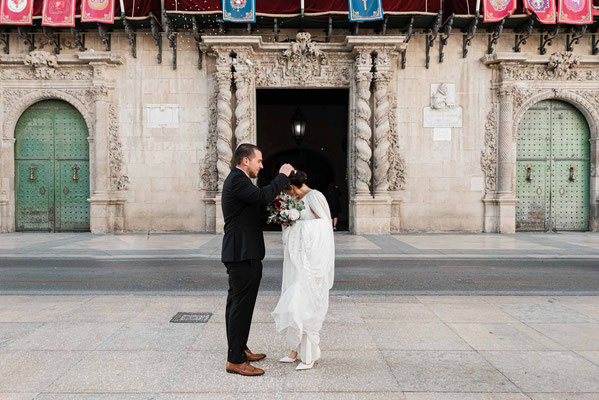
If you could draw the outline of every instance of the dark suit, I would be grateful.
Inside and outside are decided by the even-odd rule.
[[[244,171],[234,167],[222,186],[222,208],[225,224],[221,259],[227,268],[227,272],[229,276],[229,288],[226,309],[226,314],[228,349],[228,361],[232,363],[242,363],[248,360],[245,353],[254,308],[262,274],[262,260],[265,254],[264,241],[260,217],[262,207],[271,202],[283,189],[289,185],[289,180],[284,174],[280,174],[267,186],[259,188],[254,185]]]

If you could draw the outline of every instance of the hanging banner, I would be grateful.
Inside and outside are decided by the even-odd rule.
[[[592,0],[558,0],[559,4],[558,23],[576,24],[580,25],[593,23],[592,12]]]
[[[255,0],[223,0],[223,20],[225,21],[239,23],[255,23]]]
[[[21,25],[32,25],[33,0],[2,0],[0,10],[0,24]]]
[[[379,20],[383,19],[383,13],[382,0],[348,0],[349,16],[350,21],[354,22],[367,21]]]
[[[71,27],[75,26],[75,0],[44,0],[43,6],[42,21],[42,26],[65,27]]]
[[[555,0],[524,0],[524,4],[526,11],[529,15],[535,14],[540,23],[545,24],[556,24],[556,17]]]
[[[515,12],[516,8],[516,0],[483,0],[484,11],[483,18],[484,22],[498,22],[510,16]]]
[[[114,11],[115,5],[114,0],[82,0],[81,9],[81,22],[96,22],[112,24],[114,23]]]

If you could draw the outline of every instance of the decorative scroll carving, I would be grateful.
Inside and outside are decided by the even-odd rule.
[[[497,184],[498,142],[497,108],[497,104],[493,102],[491,111],[487,114],[487,121],[485,125],[484,148],[481,154],[481,168],[485,176],[485,188],[486,192],[491,192],[496,191]]]
[[[119,134],[118,112],[114,104],[109,104],[109,154],[110,176],[111,190],[128,190],[129,180],[128,176],[123,174],[124,156]]]
[[[322,70],[321,66],[326,64],[327,60],[327,56],[318,48],[316,43],[312,42],[310,33],[306,32],[298,32],[296,36],[296,42],[291,43],[291,47],[280,55],[280,60],[285,64],[285,76],[291,77],[296,80],[304,81],[313,76],[320,76]]]
[[[579,67],[580,58],[571,52],[559,52],[551,55],[547,65],[526,65],[510,63],[501,66],[501,74],[503,80],[515,80],[519,81],[526,80],[530,81],[541,80],[575,80],[580,81],[595,80],[599,80],[599,71],[595,68]]]
[[[215,90],[209,101],[209,123],[205,149],[204,166],[201,175],[202,188],[207,190],[214,191],[218,190],[218,178],[217,163],[218,159],[217,148],[217,98],[218,94]]]
[[[390,146],[388,155],[389,159],[389,169],[388,174],[389,190],[392,191],[404,190],[405,186],[406,170],[405,163],[400,154],[399,139],[397,128],[397,103],[396,96],[390,93],[388,97],[389,99],[389,112],[388,116],[389,122],[389,138]]]
[[[232,112],[231,105],[231,74],[226,72],[219,71],[215,75],[218,85],[217,118],[217,148],[218,158],[217,162],[218,180],[218,189],[221,190],[224,182],[230,171],[232,158],[233,158],[232,143],[233,133],[231,123]]]
[[[45,51],[33,51],[26,55],[24,60],[24,64],[33,68],[35,78],[40,79],[48,79],[52,78],[58,66],[58,61],[56,55],[51,54]]]
[[[388,175],[390,166],[388,154],[390,146],[389,137],[389,110],[388,87],[391,75],[387,72],[375,72],[375,90],[374,95],[375,99],[374,120],[375,124],[374,135],[374,191],[379,193],[387,191],[389,187]]]
[[[578,65],[579,61],[579,57],[574,55],[572,52],[560,52],[558,53],[553,53],[550,57],[549,62],[546,68],[547,73],[550,78],[559,78],[566,75],[570,70]]]

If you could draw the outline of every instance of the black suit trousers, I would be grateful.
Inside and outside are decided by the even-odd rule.
[[[242,363],[248,360],[245,353],[254,309],[262,274],[262,264],[260,260],[245,260],[237,262],[224,262],[229,278],[229,287],[226,308],[226,324],[228,347],[228,353],[227,360],[232,363]]]

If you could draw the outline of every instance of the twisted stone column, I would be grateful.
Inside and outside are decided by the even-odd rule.
[[[374,188],[375,196],[385,194],[389,188],[388,172],[390,167],[389,156],[390,141],[389,140],[390,127],[389,120],[389,109],[388,86],[390,79],[390,74],[386,72],[377,72],[375,75],[375,90],[374,94],[375,98],[374,123],[375,121],[374,142]]]
[[[233,156],[232,143],[233,133],[231,123],[232,112],[231,105],[231,72],[225,71],[218,71],[215,76],[218,83],[217,112],[217,123],[216,127],[217,133],[217,139],[216,146],[218,155],[217,159],[218,187],[219,191],[221,191],[225,180],[229,173],[231,168],[231,164]]]
[[[371,171],[371,159],[372,155],[371,146],[371,140],[372,134],[370,124],[371,111],[370,106],[370,95],[371,97],[370,87],[372,76],[370,72],[358,72],[355,77],[357,88],[356,111],[356,137],[355,141],[356,155],[356,187],[358,195],[370,193]]]
[[[236,100],[237,102],[235,111],[236,119],[236,126],[235,130],[236,146],[238,146],[243,143],[251,143],[251,117],[250,108],[251,104],[250,97],[250,79],[248,70],[237,67],[236,70]]]
[[[498,183],[497,188],[500,193],[508,193],[514,191],[513,187],[515,159],[515,150],[513,130],[512,128],[513,122],[513,94],[511,88],[502,88],[499,92],[499,120],[498,143]]]

